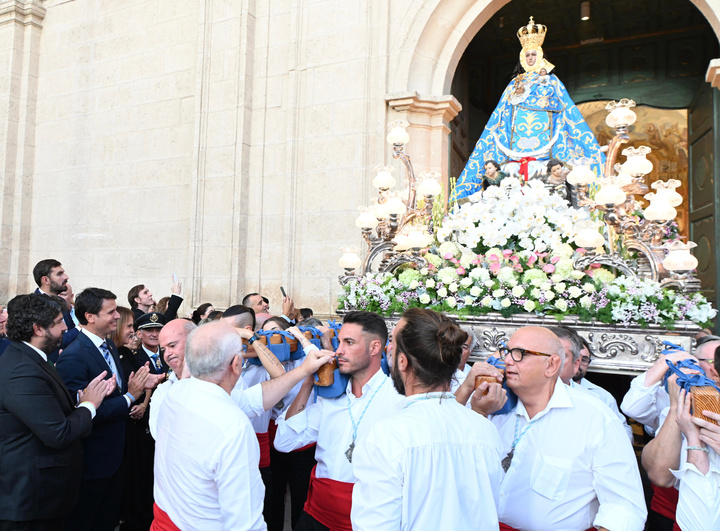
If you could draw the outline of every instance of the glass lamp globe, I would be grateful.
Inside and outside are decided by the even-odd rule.
[[[383,190],[387,190],[394,187],[396,183],[396,181],[392,175],[393,168],[389,166],[379,166],[377,169],[377,174],[372,183],[374,187]]]
[[[606,180],[599,191],[595,195],[594,201],[598,204],[614,206],[624,203],[626,200],[626,194],[618,185],[611,181]]]
[[[591,184],[595,178],[595,174],[592,170],[589,165],[583,165],[576,165],[569,173],[566,180],[573,186],[581,186]]]
[[[357,254],[357,248],[353,247],[342,247],[341,250],[343,254],[339,260],[338,263],[342,268],[347,269],[356,269],[362,265],[362,261]]]
[[[666,201],[670,206],[675,207],[682,205],[683,197],[675,190],[681,185],[680,181],[674,179],[670,179],[667,181],[657,181],[652,183],[651,187],[656,190],[656,195]]]
[[[638,148],[629,147],[622,151],[622,154],[627,157],[627,161],[621,165],[622,172],[633,176],[649,174],[653,168],[653,164],[646,157],[652,150],[646,146],[641,146]]]
[[[679,241],[675,241],[663,246],[668,250],[668,254],[663,261],[663,266],[669,271],[689,271],[696,268],[698,264],[698,260],[689,251],[697,245],[693,242],[688,242],[686,245]]]
[[[386,205],[386,210],[389,215],[394,214],[398,216],[402,216],[406,212],[407,208],[404,202],[397,195],[393,195],[387,198]]]
[[[409,124],[407,121],[396,121],[388,124],[389,132],[386,138],[387,142],[392,145],[403,145],[409,143],[410,137],[406,129]]]
[[[407,234],[403,233],[398,233],[393,239],[396,245],[395,244],[394,250],[400,252],[408,250],[410,246],[409,238]]]
[[[362,229],[369,229],[371,230],[377,227],[378,223],[378,220],[374,214],[369,209],[360,207],[362,208],[359,215],[355,222],[356,226]]]
[[[646,200],[650,201],[650,205],[643,212],[645,219],[652,221],[661,221],[659,222],[668,221],[674,219],[677,215],[676,209],[669,204],[660,196],[653,193],[649,193],[644,196]]]
[[[616,103],[613,101],[606,106],[606,110],[610,111],[606,119],[606,123],[610,128],[627,127],[635,123],[637,116],[635,112],[631,108],[635,106],[634,100],[623,99]]]
[[[441,173],[436,171],[432,171],[428,172],[423,172],[419,175],[424,178],[418,186],[417,191],[423,196],[428,196],[437,197],[442,191],[442,186],[439,180]]]

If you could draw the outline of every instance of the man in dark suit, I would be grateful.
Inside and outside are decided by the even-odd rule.
[[[113,380],[104,380],[105,373],[101,373],[80,392],[81,403],[76,407],[77,397],[69,392],[59,375],[47,360],[47,354],[57,348],[65,328],[61,305],[49,297],[33,295],[19,295],[9,303],[8,334],[11,342],[0,361],[0,530],[62,530],[79,494],[82,468],[82,451],[80,439],[91,433],[93,419],[104,398],[116,388]]]
[[[149,375],[149,367],[143,367],[128,376],[122,371],[118,351],[113,342],[106,338],[116,330],[119,317],[114,293],[100,288],[87,288],[76,297],[76,314],[81,326],[81,331],[76,340],[65,349],[59,358],[56,367],[70,391],[82,389],[99,374],[104,371],[117,382],[117,387],[98,409],[91,435],[83,441],[83,476],[79,500],[70,518],[69,527],[75,531],[113,531],[118,524],[123,480],[123,464],[125,437],[125,421],[132,405],[145,389],[145,385],[154,386],[156,378]]]
[[[44,259],[37,263],[33,269],[33,277],[38,287],[34,294],[50,296],[59,296],[67,291],[69,278],[61,263],[54,259]],[[63,316],[67,329],[64,333],[60,346],[52,352],[48,354],[48,358],[52,363],[56,362],[59,355],[59,350],[66,347],[75,340],[79,332],[72,318],[70,308],[63,309]]]

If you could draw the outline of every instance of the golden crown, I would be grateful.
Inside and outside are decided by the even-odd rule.
[[[546,25],[535,24],[532,16],[531,15],[528,25],[520,28],[517,33],[518,39],[520,40],[523,49],[532,49],[541,47],[544,41],[547,30]]]

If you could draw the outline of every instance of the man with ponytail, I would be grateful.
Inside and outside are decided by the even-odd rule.
[[[357,482],[354,488],[351,517],[354,530],[498,529],[497,509],[499,488],[503,473],[501,467],[501,443],[497,431],[490,421],[459,404],[451,392],[451,381],[461,359],[463,344],[469,336],[447,317],[431,310],[414,308],[407,310],[393,332],[392,380],[398,392],[405,396],[404,408],[399,414],[378,421],[356,450],[353,465]]]

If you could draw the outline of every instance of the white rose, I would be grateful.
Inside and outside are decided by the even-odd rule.
[[[426,293],[425,293],[421,295],[420,294],[419,301],[422,304],[429,304],[430,300],[430,296]]]
[[[483,282],[484,286],[490,288],[494,286],[494,284],[495,284],[493,280],[487,280]]]
[[[481,300],[481,305],[484,307],[488,307],[492,305],[493,300],[491,297],[487,296]]]
[[[589,296],[585,296],[580,299],[580,305],[584,308],[589,309],[592,305],[592,298]]]
[[[511,305],[511,301],[507,298],[505,298],[501,300],[501,306],[504,308],[506,308],[510,306]]]
[[[481,293],[480,287],[474,286],[470,289],[470,294],[474,297],[478,297]]]
[[[466,296],[465,298],[464,296],[464,301],[465,305],[471,305],[474,303],[474,299],[472,297],[468,296]]]
[[[417,280],[412,280],[409,286],[410,291],[411,290],[416,290],[419,284]]]
[[[498,298],[504,296],[505,292],[503,289],[497,289],[492,292],[493,297]]]
[[[551,290],[552,286],[551,283],[546,281],[547,282],[544,282],[539,286],[541,290],[546,291],[547,291]]]
[[[519,286],[515,286],[512,290],[512,295],[516,297],[519,297],[525,294],[525,290],[523,287]]]
[[[536,299],[540,298],[541,292],[539,288],[534,288],[531,292],[531,296]]]
[[[473,283],[473,279],[466,277],[460,281],[460,285],[461,285],[464,287],[468,287]]]
[[[569,295],[573,298],[578,298],[583,292],[581,289],[576,286],[571,286],[568,290]]]
[[[443,298],[447,297],[447,290],[444,286],[437,291],[438,296]]]
[[[535,302],[531,300],[529,300],[524,303],[523,307],[526,312],[530,312],[534,310],[536,306]]]
[[[596,291],[595,285],[589,282],[583,285],[583,290],[589,293],[592,293]]]
[[[436,285],[436,283],[434,279],[428,279],[426,282],[426,287],[429,288],[434,288]]]
[[[567,303],[564,299],[559,299],[554,304],[556,308],[563,312],[567,310]]]
[[[427,276],[429,272],[427,267],[420,269],[420,271],[421,275],[426,276]]]
[[[450,297],[445,300],[445,303],[452,308],[454,308],[457,304],[456,298]]]
[[[549,291],[544,291],[542,294],[544,298],[548,301],[550,301],[554,299],[555,298],[555,294],[551,291],[547,290]]]
[[[458,289],[458,284],[454,282],[452,282],[448,287],[449,291],[453,293],[456,293]]]

